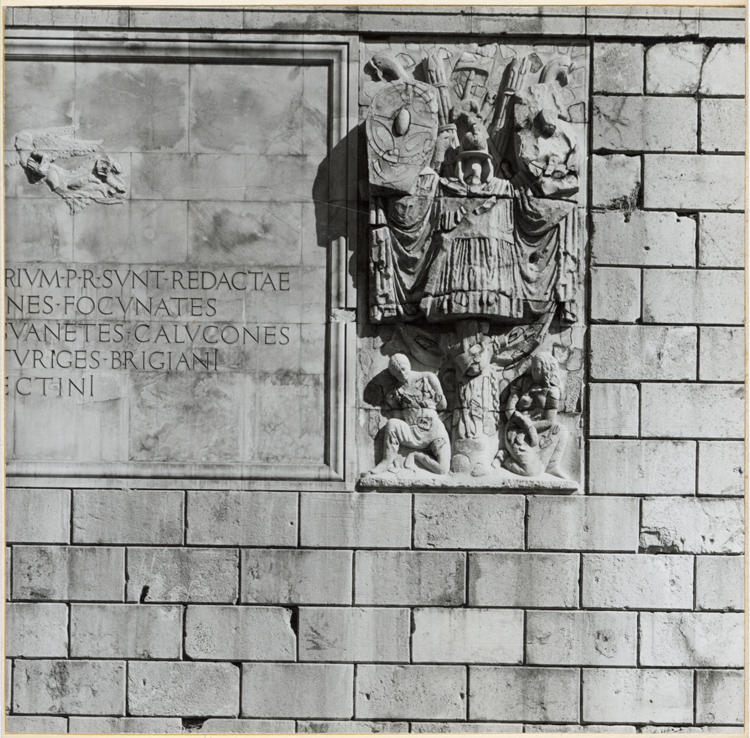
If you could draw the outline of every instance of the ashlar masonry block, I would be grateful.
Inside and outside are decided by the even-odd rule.
[[[642,612],[640,616],[639,634],[640,650],[640,663],[646,666],[676,667],[691,666],[716,667],[740,667],[744,664],[743,653],[744,614],[740,613],[682,613]]]
[[[579,698],[580,676],[578,669],[563,668],[508,667],[471,666],[470,671],[470,699],[469,718],[475,720],[494,720],[556,722],[576,722],[579,718]]]
[[[19,733],[41,734],[46,733],[59,733],[74,732],[68,730],[68,718],[62,717],[40,716],[15,716],[7,715],[5,718],[5,728],[8,734]],[[82,718],[72,718],[69,720],[78,720]]]
[[[127,733],[176,734],[182,732],[182,722],[179,718],[119,717],[70,717],[67,732],[79,734],[118,734]]]
[[[644,46],[640,43],[594,43],[593,65],[594,75],[593,82],[593,92],[624,93],[643,93],[643,85]]]
[[[715,44],[708,52],[702,70],[700,90],[704,95],[736,95],[741,96],[745,94],[745,51],[744,44],[738,43]]]
[[[653,723],[664,722],[691,724],[693,719],[693,672],[688,670],[624,669],[583,669],[583,717],[585,721]]]
[[[693,609],[693,556],[675,556],[635,554],[583,554],[582,596],[583,607],[623,609]]]
[[[744,556],[697,556],[696,561],[696,605],[698,610],[742,610],[744,606]]]
[[[743,382],[745,373],[745,332],[743,328],[737,327],[732,328],[711,326],[702,326],[699,330],[699,381],[726,381]]]
[[[70,491],[63,489],[11,488],[6,489],[6,541],[10,543],[18,542],[33,543],[70,543]]]
[[[744,496],[744,446],[743,442],[721,441],[703,441],[698,443],[698,457],[699,461],[698,478],[698,495],[706,495]]]
[[[744,99],[720,98],[708,98],[701,101],[700,105],[701,125],[701,134],[700,147],[702,152],[710,153],[715,152],[733,152],[737,153],[745,151],[746,113],[747,106]]]
[[[699,670],[696,674],[696,719],[698,723],[730,724],[742,724],[745,711],[744,706],[744,678],[741,670]]]
[[[591,436],[628,437],[637,437],[639,428],[639,391],[636,384],[622,383],[590,383],[589,388],[589,431]]]
[[[642,181],[640,156],[613,155],[592,155],[593,171],[593,189],[592,206],[615,209],[633,210],[638,200]]]
[[[696,93],[700,87],[702,68],[707,48],[702,44],[690,42],[669,42],[656,44],[646,50],[646,93],[651,94],[667,94],[692,95]]]
[[[463,720],[466,715],[466,668],[461,666],[361,665],[357,667],[356,694],[356,717],[367,719],[400,719],[409,718],[417,720],[433,719],[438,720]]]
[[[353,714],[353,676],[354,666],[350,664],[282,664],[258,663],[242,665],[242,715],[250,717],[277,717],[313,719],[351,718]]]
[[[414,610],[414,631],[412,635],[412,658],[414,662],[520,664],[523,660],[523,640],[524,620],[522,611],[499,609],[422,608]]]
[[[411,733],[464,733],[520,733],[524,731],[524,726],[519,723],[511,723],[505,722],[501,723],[485,722],[411,722]]]
[[[743,268],[745,261],[745,221],[743,213],[699,213],[699,257],[698,264],[702,267],[726,267]]]
[[[66,603],[6,603],[5,636],[5,654],[9,657],[30,657],[65,658],[68,654],[68,609]]]
[[[403,722],[346,721],[330,721],[298,721],[297,733],[335,733],[358,734],[389,733],[409,733],[409,722]]]
[[[591,269],[591,320],[621,323],[634,323],[641,317],[641,270],[633,268],[600,267]]]

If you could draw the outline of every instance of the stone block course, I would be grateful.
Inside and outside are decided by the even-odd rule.
[[[636,666],[637,646],[636,614],[623,612],[576,611],[528,611],[526,617],[526,663],[539,665],[574,666]]]
[[[700,148],[701,152],[729,152],[740,153],[745,151],[746,115],[746,103],[744,99],[719,98],[715,99],[707,98],[700,102],[701,132]]]
[[[183,506],[184,492],[180,490],[79,489],[73,491],[73,542],[83,544],[151,544],[180,545],[183,539]]]
[[[643,206],[648,209],[683,210],[701,209],[710,210],[742,210],[744,206],[744,158],[740,156],[723,155],[645,154],[643,168]]]
[[[359,665],[357,669],[355,714],[357,718],[372,719],[399,719],[410,718],[416,720],[463,720],[466,716],[466,668],[461,666],[405,666],[383,665]]]
[[[264,607],[189,605],[185,614],[185,655],[194,660],[262,661],[290,661],[296,658],[296,638],[291,626],[291,609],[276,607]]]
[[[6,603],[5,636],[5,656],[16,657],[28,657],[65,658],[68,654],[68,606],[62,603]]]
[[[352,552],[335,550],[266,550],[242,550],[242,584],[241,601],[245,603],[266,604],[352,604]]]
[[[315,719],[353,718],[353,675],[354,667],[350,664],[280,664],[258,663],[242,665],[242,715],[256,717],[277,717]]]
[[[639,391],[637,385],[625,383],[591,383],[589,387],[589,436],[637,437],[639,429]]]
[[[405,608],[304,608],[299,609],[299,661],[351,662],[409,662],[410,644],[410,611]]]
[[[743,442],[703,441],[698,443],[698,457],[699,461],[698,476],[698,495],[707,495],[744,496],[744,447]]]
[[[228,733],[241,733],[245,734],[252,733],[262,734],[267,733],[295,733],[295,724],[293,720],[264,720],[242,719],[210,718],[203,723],[201,727],[194,730],[194,732],[219,734]]]
[[[702,44],[687,41],[660,43],[649,47],[646,52],[646,93],[688,95],[693,95],[700,89],[701,75],[706,51],[706,47]]]
[[[14,546],[12,584],[14,600],[91,600],[122,601],[125,585],[124,548],[90,547]]]
[[[14,488],[6,489],[6,542],[11,543],[19,542],[32,543],[70,543],[70,516],[71,512],[70,489]]]
[[[470,548],[493,549],[522,549],[524,544],[524,502],[521,497],[511,496],[471,494],[416,494],[414,504],[414,544],[416,548]]]
[[[524,732],[524,726],[518,723],[468,722],[411,722],[411,733],[519,733]]]
[[[641,316],[641,270],[632,268],[599,267],[591,269],[591,320],[598,321],[625,323],[633,323],[639,320]]]
[[[237,716],[239,707],[239,690],[240,672],[238,667],[232,664],[216,663],[182,662],[134,661],[129,663],[128,674],[128,714],[135,716]]]
[[[669,213],[647,211],[621,212],[592,212],[591,252],[594,264],[645,266],[695,266],[696,219]],[[701,214],[701,218],[716,214]]]
[[[295,546],[297,541],[297,494],[284,492],[218,491],[188,490],[187,495],[187,525],[186,538],[188,545]]]
[[[689,666],[712,667],[741,667],[743,663],[743,637],[744,615],[740,613],[682,613],[642,612],[639,623],[640,663],[645,666],[676,667]]]
[[[128,733],[173,734],[182,733],[182,722],[179,718],[119,717],[70,717],[69,722],[69,727],[67,732],[79,734],[113,734]]]
[[[583,717],[585,721],[653,723],[658,721],[691,724],[693,719],[693,672],[688,670],[624,669],[583,669]]]
[[[487,609],[423,608],[414,610],[414,628],[412,636],[412,660],[416,663],[479,663],[520,664],[523,660],[523,643],[524,619],[522,610]]]
[[[642,179],[640,156],[613,155],[592,155],[593,179],[593,194],[591,203],[592,207],[599,207],[629,211],[634,209],[639,199]]]
[[[697,556],[696,561],[696,610],[742,610],[744,606],[744,556]]]
[[[13,676],[13,712],[18,713],[60,715],[125,714],[125,663],[120,661],[54,660],[40,660],[19,660],[14,663]]]
[[[702,267],[726,267],[743,268],[745,263],[745,222],[743,213],[700,213],[698,217],[699,221],[699,255],[698,264]]]
[[[699,331],[699,380],[704,381],[729,381],[740,382],[744,381],[745,369],[745,330],[739,327],[733,328],[706,326],[702,326]]]
[[[645,270],[643,286],[643,322],[671,323],[726,324],[742,325],[744,319],[744,274],[740,270],[679,269],[671,270],[662,269],[658,270]]]
[[[636,551],[638,544],[639,503],[637,499],[630,498],[571,496],[530,496],[528,500],[528,549],[556,549],[568,551]]]
[[[744,679],[742,670],[698,670],[696,674],[696,719],[697,723],[742,724],[745,711],[744,706]]]
[[[742,499],[714,499],[662,498],[658,499],[645,499],[642,503],[640,549],[650,552],[713,554],[742,553],[744,549],[744,508]]]
[[[576,722],[579,718],[579,697],[580,677],[578,669],[566,668],[504,667],[476,666],[470,668],[470,689],[469,718],[473,720],[492,720],[558,722]]]
[[[744,44],[738,43],[719,43],[709,49],[702,69],[700,92],[706,95],[734,95],[743,96],[745,92],[745,51]]]
[[[666,97],[601,96],[594,98],[592,109],[593,127],[593,148],[611,151],[646,152],[693,152],[697,151],[698,107],[695,99]]]
[[[673,556],[634,554],[583,554],[582,559],[582,604],[584,608],[643,609],[693,609],[693,556]]]
[[[298,721],[297,733],[342,733],[351,734],[394,733],[409,733],[409,722],[384,722],[362,721]]]
[[[301,493],[301,545],[314,546],[365,548],[409,548],[411,544],[411,500],[409,495],[381,493]]]
[[[596,379],[626,379],[695,380],[697,372],[697,329],[693,327],[674,327],[641,325],[633,326],[608,325],[604,326],[592,325],[590,329],[591,343],[591,376]]]
[[[469,580],[469,606],[529,607],[576,607],[578,602],[579,555],[560,553],[470,553]]]
[[[225,549],[131,548],[128,552],[127,567],[128,571],[127,600],[131,602],[234,602],[238,594],[238,551]]]
[[[664,383],[656,384],[644,383],[641,387],[641,436],[646,437],[741,439],[744,434],[744,392],[742,385],[720,384],[680,384]]]
[[[464,580],[465,576],[465,554],[457,552],[419,551],[357,551],[355,561],[355,605],[434,605],[439,606],[460,605],[465,602]]]
[[[5,729],[8,734],[19,733],[29,733],[33,734],[48,733],[62,733],[73,732],[68,730],[68,719],[61,717],[39,716],[11,716],[5,716]],[[72,718],[73,721],[79,718]]]
[[[687,441],[624,440],[602,440],[590,441],[590,493],[597,494],[628,495],[657,495],[668,494],[693,495],[695,491],[695,473],[696,443]]]
[[[644,48],[642,44],[636,43],[602,43],[596,42],[594,46],[592,66],[593,66],[593,92],[622,93],[631,93],[638,94],[643,92],[643,80]]]

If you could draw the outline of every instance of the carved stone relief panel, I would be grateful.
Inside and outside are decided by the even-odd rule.
[[[580,476],[582,445],[580,422],[583,375],[586,155],[587,50],[583,46],[375,43],[365,44],[361,55],[360,112],[366,143],[366,164],[361,189],[368,211],[366,254],[368,323],[361,352],[360,462],[363,486],[415,485],[484,487],[530,485],[563,490],[575,489]]]

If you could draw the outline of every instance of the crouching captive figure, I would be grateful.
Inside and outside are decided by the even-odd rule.
[[[389,418],[384,429],[382,460],[370,471],[371,475],[384,473],[390,470],[402,449],[414,449],[405,459],[404,466],[408,468],[420,467],[435,474],[448,474],[451,457],[449,435],[437,411],[446,410],[447,404],[439,380],[434,373],[412,371],[408,358],[403,354],[396,354],[389,360],[389,370],[400,386],[386,394],[386,406],[396,411],[397,417]]]

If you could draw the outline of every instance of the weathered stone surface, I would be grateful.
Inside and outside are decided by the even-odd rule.
[[[182,721],[178,718],[166,718],[158,717],[152,718],[144,717],[70,717],[69,728],[67,732],[81,734],[115,734],[126,733],[175,734],[182,733]]]
[[[410,644],[410,611],[404,608],[301,608],[299,612],[299,660],[304,661],[409,662]]]
[[[125,583],[124,549],[104,547],[78,547],[14,546],[13,558],[12,586],[14,599],[49,600],[97,600],[122,601]]]
[[[363,665],[358,667],[356,687],[356,714],[363,718],[403,719],[408,717],[417,720],[431,719],[440,720],[463,720],[466,715],[466,667],[454,666],[419,666]]]
[[[580,612],[528,611],[526,623],[526,658],[528,664],[603,666],[636,666],[637,637],[635,613],[609,612]]]
[[[20,488],[7,488],[6,493],[6,542],[11,543],[17,542],[36,543],[70,543],[70,491],[62,489]]]
[[[5,716],[5,729],[8,734],[19,733],[30,733],[34,734],[47,733],[58,733],[75,732],[68,729],[68,719],[61,717],[35,716],[11,716]],[[71,720],[79,720],[79,718],[71,718]]]
[[[599,267],[591,269],[591,318],[595,321],[601,321],[623,323],[634,323],[641,317],[641,270],[630,268]]]
[[[219,734],[228,733],[255,733],[259,734],[270,733],[295,733],[295,721],[285,720],[263,720],[241,719],[210,718],[204,722],[200,728],[194,729],[190,732]]]
[[[704,45],[691,42],[680,42],[676,43],[657,43],[646,50],[646,93],[693,95],[699,90],[702,70],[706,49]]]
[[[313,550],[243,550],[241,579],[242,583],[241,602],[264,604],[350,604],[352,595],[352,555],[351,551]]]
[[[699,218],[699,267],[728,267],[743,268],[745,259],[745,221],[743,213],[700,213]]]
[[[297,494],[284,492],[218,491],[189,490],[187,494],[187,543],[194,545],[208,544],[215,545],[295,545],[297,540]]]
[[[128,678],[128,709],[130,714],[136,716],[158,715],[163,716],[236,716],[239,708],[239,690],[240,672],[238,667],[232,664],[187,662],[138,662],[129,663]]]
[[[633,494],[659,495],[664,494],[695,494],[695,468],[696,448],[694,442],[681,441],[625,440],[592,440],[590,446],[590,491],[596,494],[628,495]]]
[[[195,10],[191,9],[186,12],[182,9],[164,9],[149,8],[145,9],[132,9],[130,16],[130,26],[134,28],[162,28],[169,27],[209,29],[242,29],[242,11],[238,9],[207,9]]]
[[[18,603],[7,603],[6,608],[5,654],[11,657],[66,657],[68,646],[68,616],[66,604]]]
[[[571,554],[543,553],[470,553],[469,584],[469,605],[475,606],[528,607],[576,607],[578,602],[578,556]]]
[[[638,500],[633,498],[574,496],[570,497],[550,496],[530,496],[528,500],[528,549],[557,549],[569,551],[636,551],[638,544],[638,531],[639,509]]]
[[[592,206],[624,210],[629,211],[634,209],[639,197],[641,186],[641,166],[640,157],[621,155],[596,156],[592,156],[593,168],[593,187]]]
[[[594,379],[656,379],[687,380],[696,378],[697,364],[697,329],[693,327],[670,327],[639,325],[633,326],[608,325],[604,326],[593,325],[590,330],[591,340],[591,374]]]
[[[13,676],[13,710],[17,713],[77,715],[123,714],[125,709],[125,663],[115,661],[19,660],[14,663]]]
[[[744,556],[697,556],[696,561],[696,609],[701,610],[742,610],[744,606]]]
[[[699,379],[705,381],[728,381],[743,382],[745,373],[745,333],[743,328],[707,327],[700,327]]]
[[[688,726],[690,727],[680,726],[665,726],[645,725],[639,729],[641,733],[663,734],[666,733],[740,733],[744,732],[743,727],[729,726],[718,726],[718,725],[698,727]]]
[[[695,244],[696,222],[694,218],[677,216],[673,213],[635,211],[631,213],[609,212],[592,212],[593,230],[591,237],[593,263],[642,266],[695,266]]]
[[[692,609],[693,599],[693,556],[665,556],[636,554],[583,554],[582,599],[583,607],[637,609]],[[604,718],[585,718],[592,720]]]
[[[61,7],[55,8],[28,7],[19,9],[14,18],[15,24],[20,25],[63,27],[67,26],[78,28],[85,26],[101,26],[109,28],[118,27],[127,27],[129,17],[128,10],[96,8],[69,8]]]
[[[746,117],[746,104],[744,99],[725,99],[706,99],[701,101],[700,113],[701,117],[701,135],[700,146],[701,152],[729,152],[740,153],[745,150]]]
[[[355,603],[362,605],[462,605],[465,601],[464,581],[465,577],[465,554],[459,552],[371,551],[357,551],[355,562]]]
[[[614,96],[603,96],[594,98],[592,111],[593,121],[593,148],[611,151],[678,152],[695,152],[697,144],[697,102],[691,98]]]
[[[645,666],[664,666],[668,667],[691,666],[718,667],[741,667],[743,663],[743,635],[744,615],[739,613],[652,613],[642,612],[639,623],[640,663]]]
[[[696,676],[696,719],[697,723],[742,724],[745,711],[744,706],[744,681],[742,671],[720,670],[698,670]]]
[[[664,498],[660,499],[645,499],[642,503],[640,548],[650,553],[741,553],[744,549],[744,506],[742,500],[718,499]]]
[[[418,548],[446,548],[523,549],[524,531],[524,503],[522,498],[513,496],[469,494],[464,493],[459,495],[417,494],[414,499],[414,545]]]
[[[641,388],[641,435],[645,437],[710,438],[740,439],[744,436],[743,403],[744,392],[742,385],[700,384],[674,384],[668,383],[654,384],[644,383]]]
[[[299,721],[297,733],[343,733],[348,734],[403,733],[409,733],[409,724],[405,722],[383,722],[361,721]]]
[[[236,550],[215,549],[211,550],[167,548],[158,549],[142,548],[133,548],[128,551],[128,565],[127,600],[131,602],[234,602],[238,593],[238,554]]]
[[[411,501],[407,495],[380,493],[301,493],[301,542],[303,546],[328,546],[362,548],[409,548],[411,540]]]
[[[645,322],[672,323],[727,324],[742,325],[744,318],[743,296],[744,292],[744,274],[738,270],[702,270],[676,269],[672,270],[646,270],[644,274],[643,293],[643,318]]]
[[[414,610],[414,629],[412,635],[412,660],[416,663],[481,663],[520,664],[523,660],[523,612],[518,610],[427,608]]]
[[[478,666],[470,668],[470,687],[469,718],[476,720],[493,720],[561,722],[576,722],[579,718],[579,671],[575,669],[521,667],[493,667]]]
[[[679,670],[631,669],[583,669],[583,720],[591,721],[652,723],[658,721],[690,724],[693,717],[693,671]]]
[[[624,93],[643,93],[643,86],[644,48],[642,44],[636,43],[595,43],[593,55],[593,92]]]
[[[292,611],[285,608],[226,606],[205,606],[189,605],[185,614],[185,655],[193,659],[240,661],[266,660],[271,661],[288,661],[296,659],[296,639],[290,623]]]
[[[548,733],[546,732],[561,733],[636,733],[636,727],[631,725],[603,725],[589,724],[585,725],[535,724],[528,724],[524,726],[524,733]]]
[[[519,723],[466,722],[411,722],[411,733],[436,733],[440,734],[451,733],[522,733],[525,727]]]
[[[13,663],[11,659],[5,659],[5,704],[6,713],[11,712],[12,706],[12,685],[13,677],[12,673],[13,669]]]
[[[78,543],[114,543],[137,544],[142,543],[172,545],[183,543],[183,503],[184,493],[180,490],[120,490],[74,489],[73,522],[73,542]]]
[[[698,472],[698,495],[706,495],[742,496],[744,492],[744,445],[740,442],[721,442],[705,441],[698,444],[699,467]]]
[[[706,95],[737,95],[741,96],[745,94],[745,52],[744,45],[739,43],[732,44],[717,44],[710,48],[703,64],[701,77],[700,92]]]
[[[637,437],[639,428],[639,393],[637,385],[624,383],[591,383],[589,387],[589,429],[591,436],[628,437]]]
[[[644,188],[643,201],[644,207],[652,209],[697,209],[742,210],[744,203],[744,158],[740,156],[714,155],[649,154],[644,156],[644,168],[643,172]]]
[[[277,664],[259,663],[242,665],[242,715],[257,717],[330,718],[351,718],[353,714],[353,698],[352,691],[354,666],[347,664]]]

